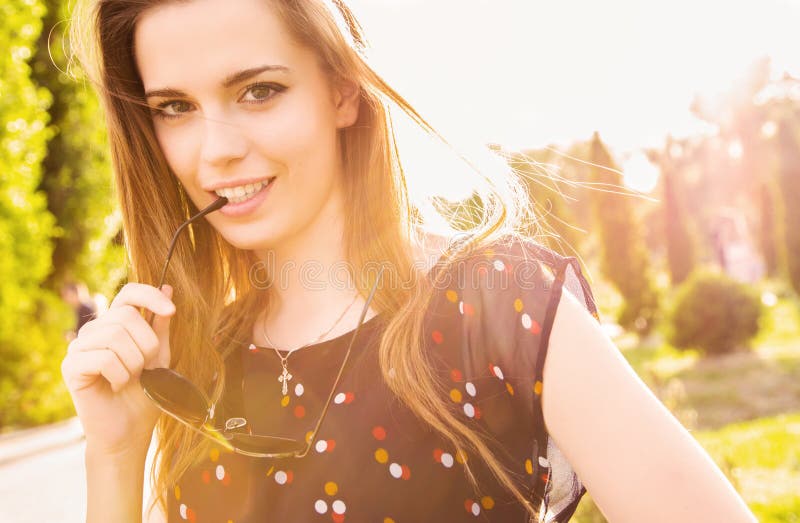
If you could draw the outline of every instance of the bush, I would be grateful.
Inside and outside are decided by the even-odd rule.
[[[694,271],[686,281],[679,287],[670,317],[671,330],[668,341],[678,348],[699,348],[707,354],[719,354],[731,352],[744,345],[757,334],[762,313],[762,308],[759,294],[749,287],[721,273],[704,270]]]

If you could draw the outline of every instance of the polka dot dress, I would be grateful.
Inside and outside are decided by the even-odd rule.
[[[392,394],[381,376],[377,354],[384,323],[382,313],[367,320],[362,327],[320,433],[304,458],[271,459],[246,457],[213,447],[205,460],[187,470],[167,497],[169,522],[336,522],[420,523],[425,522],[492,522],[527,521],[525,509],[502,487],[476,456],[456,449],[419,419]],[[592,294],[575,258],[562,257],[535,242],[503,239],[452,264],[443,280],[435,282],[435,296],[426,313],[423,330],[425,351],[443,390],[443,399],[455,415],[482,434],[490,449],[514,477],[545,521],[568,521],[586,489],[545,430],[541,406],[543,365],[555,309],[564,287],[583,300],[590,314],[598,318]],[[308,441],[333,384],[351,337],[349,333],[293,352],[288,361],[291,377],[286,395],[282,393],[281,364],[272,348],[247,345],[227,359],[228,377],[224,399],[217,415],[222,419],[245,417],[254,433]],[[471,486],[464,471],[468,463],[478,481],[478,488]]]

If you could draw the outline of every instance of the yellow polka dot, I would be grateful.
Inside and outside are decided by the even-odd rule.
[[[305,440],[307,444],[311,439],[313,435],[313,431],[308,431],[305,436]]]
[[[336,495],[338,491],[338,485],[334,482],[327,482],[324,487],[324,489],[327,495],[332,496]]]
[[[529,475],[533,473],[532,462],[530,459],[526,459],[525,464],[525,469],[526,471]]]
[[[512,386],[509,382],[506,382],[506,387],[509,393],[509,394],[514,395],[514,390]]]
[[[521,300],[522,299],[517,298],[514,302],[514,308],[517,312],[521,312],[523,308],[523,304]]]
[[[467,456],[465,452],[461,450],[458,450],[455,455],[457,463],[464,464],[467,460]]]
[[[282,398],[281,403],[282,407],[284,407],[288,406],[290,399],[291,398],[287,395]]]
[[[450,397],[454,402],[459,403],[462,401],[462,396],[461,392],[456,389],[452,389],[450,392]]]
[[[274,466],[271,466],[267,472],[266,475],[268,477],[272,474],[274,470]]]
[[[375,451],[375,458],[377,462],[382,463],[386,463],[388,460],[388,453],[385,449],[381,448],[380,448]]]
[[[383,523],[396,523],[394,522],[396,521],[389,517],[385,517],[387,518],[384,518]]]
[[[227,519],[227,523],[234,523],[233,520],[229,519],[228,521]]]
[[[217,462],[219,458],[219,451],[217,448],[213,448],[210,452],[210,460],[213,462]]]
[[[484,251],[484,254],[488,257],[494,256],[495,252],[493,249],[489,248],[488,248]]]
[[[180,500],[181,496],[181,491],[180,487],[176,485],[174,489],[174,493],[176,498],[176,500]]]
[[[488,496],[484,496],[481,500],[481,504],[485,509],[489,510],[493,508],[495,503],[492,497]]]
[[[542,382],[537,380],[534,386],[534,391],[536,395],[541,395],[543,387],[543,386]]]
[[[451,289],[446,292],[446,298],[451,302],[456,302],[458,298],[458,296],[457,292]]]

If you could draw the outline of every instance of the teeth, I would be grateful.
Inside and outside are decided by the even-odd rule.
[[[255,184],[249,184],[241,186],[224,188],[215,191],[216,195],[227,197],[231,203],[236,203],[247,200],[269,183],[270,180],[266,180]]]

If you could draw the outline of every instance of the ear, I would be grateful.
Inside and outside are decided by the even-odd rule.
[[[334,88],[334,101],[336,109],[336,122],[337,128],[349,127],[355,123],[358,117],[360,101],[360,88],[356,82],[349,80],[340,80],[335,83]]]

